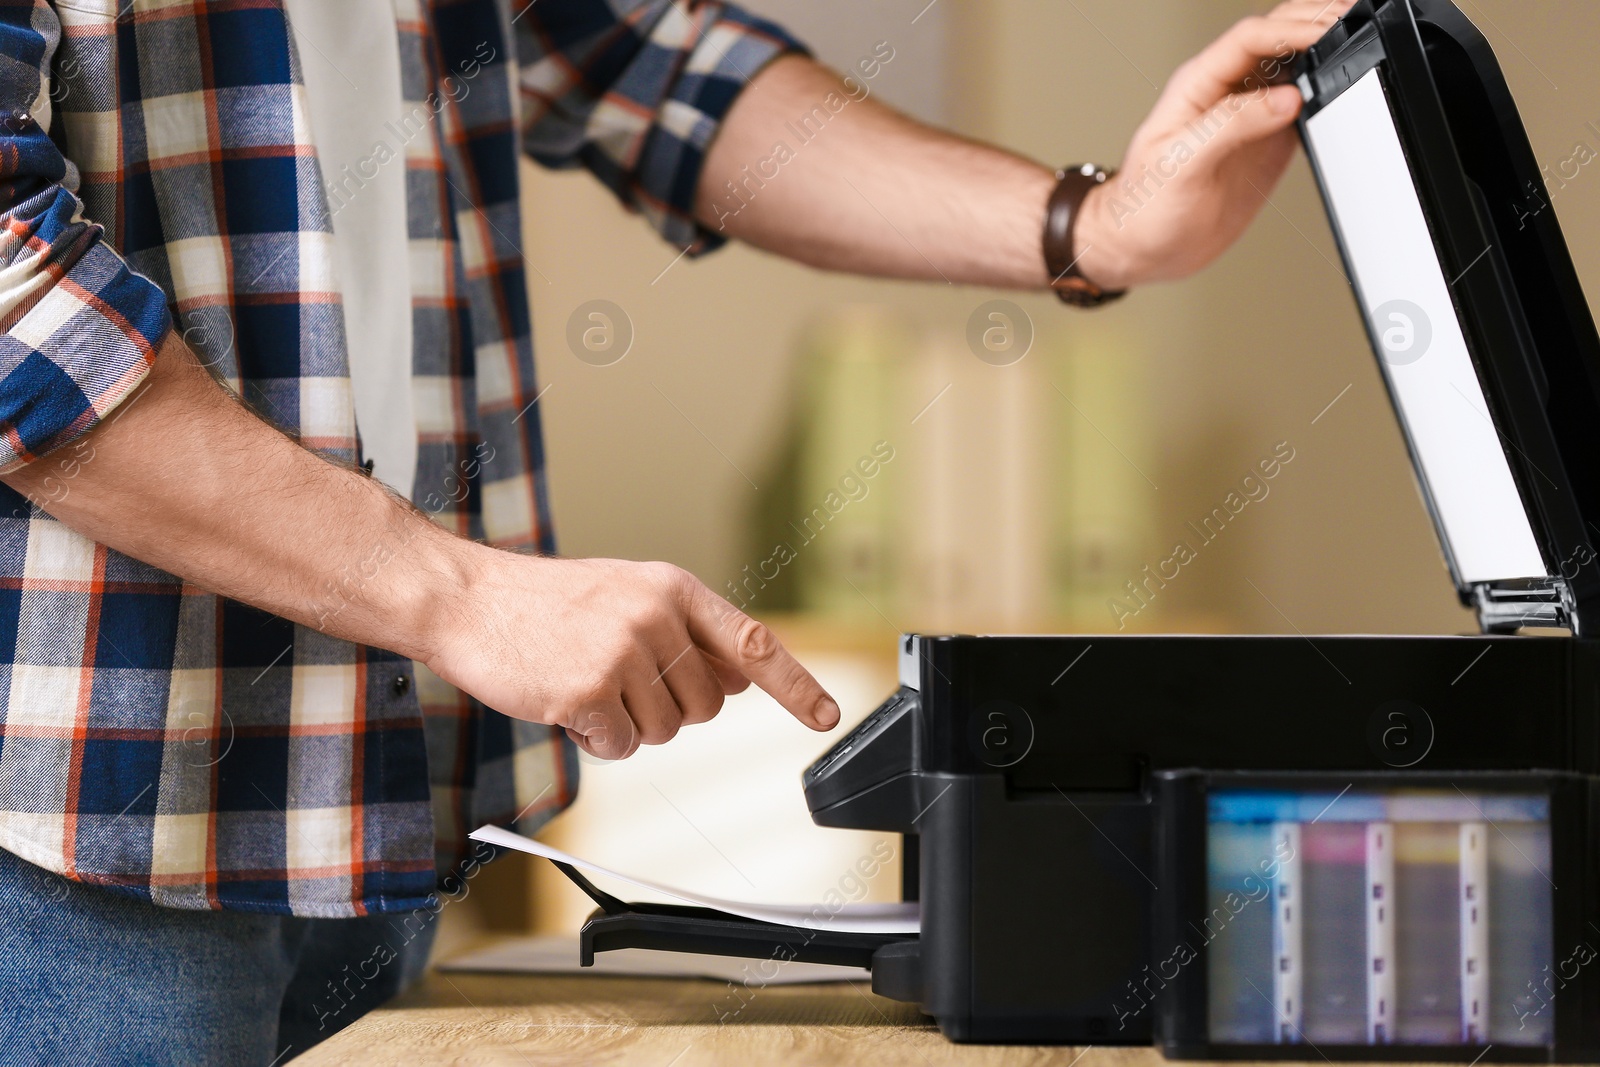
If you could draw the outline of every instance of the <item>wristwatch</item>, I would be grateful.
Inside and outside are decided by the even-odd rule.
[[[1057,185],[1048,202],[1043,239],[1044,260],[1052,279],[1050,285],[1065,304],[1082,308],[1096,308],[1121,298],[1126,291],[1110,291],[1103,289],[1084,276],[1079,269],[1080,255],[1074,256],[1073,239],[1076,220],[1089,191],[1111,179],[1114,173],[1092,163],[1057,171]]]

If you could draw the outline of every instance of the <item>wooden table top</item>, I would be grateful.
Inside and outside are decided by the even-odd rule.
[[[737,1067],[772,1064],[823,1065],[860,1064],[875,1067],[977,1067],[1038,1065],[1096,1067],[1154,1067],[1164,1061],[1153,1048],[1044,1048],[954,1045],[913,1006],[875,996],[865,983],[792,985],[734,991],[727,983],[700,979],[504,975],[433,972],[413,989],[294,1061],[299,1066],[394,1064],[638,1065],[645,1067]]]

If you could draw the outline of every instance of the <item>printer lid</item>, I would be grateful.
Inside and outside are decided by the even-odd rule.
[[[1600,559],[1591,545],[1600,540],[1600,340],[1516,106],[1488,42],[1449,0],[1362,0],[1299,61],[1295,74],[1306,103],[1299,125],[1377,361],[1408,445],[1419,485],[1462,600],[1477,610],[1484,631],[1511,631],[1526,626],[1564,626],[1581,635],[1600,628]]]

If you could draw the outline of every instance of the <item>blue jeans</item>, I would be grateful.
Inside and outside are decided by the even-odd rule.
[[[238,912],[198,912],[159,908],[130,897],[69,881],[0,850],[0,1064],[283,1064],[400,991],[423,972],[433,938],[436,913],[428,911],[350,919],[309,919]]]

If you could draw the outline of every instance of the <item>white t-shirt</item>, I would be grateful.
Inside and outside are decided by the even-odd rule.
[[[403,109],[398,33],[392,0],[284,0],[305,82],[309,124],[325,184],[339,191],[333,202],[334,267],[342,298],[353,402],[364,459],[372,460],[374,476],[410,500],[417,468],[417,426],[412,388],[412,327],[405,159],[399,154],[380,165],[373,154],[389,122],[399,123]]]

